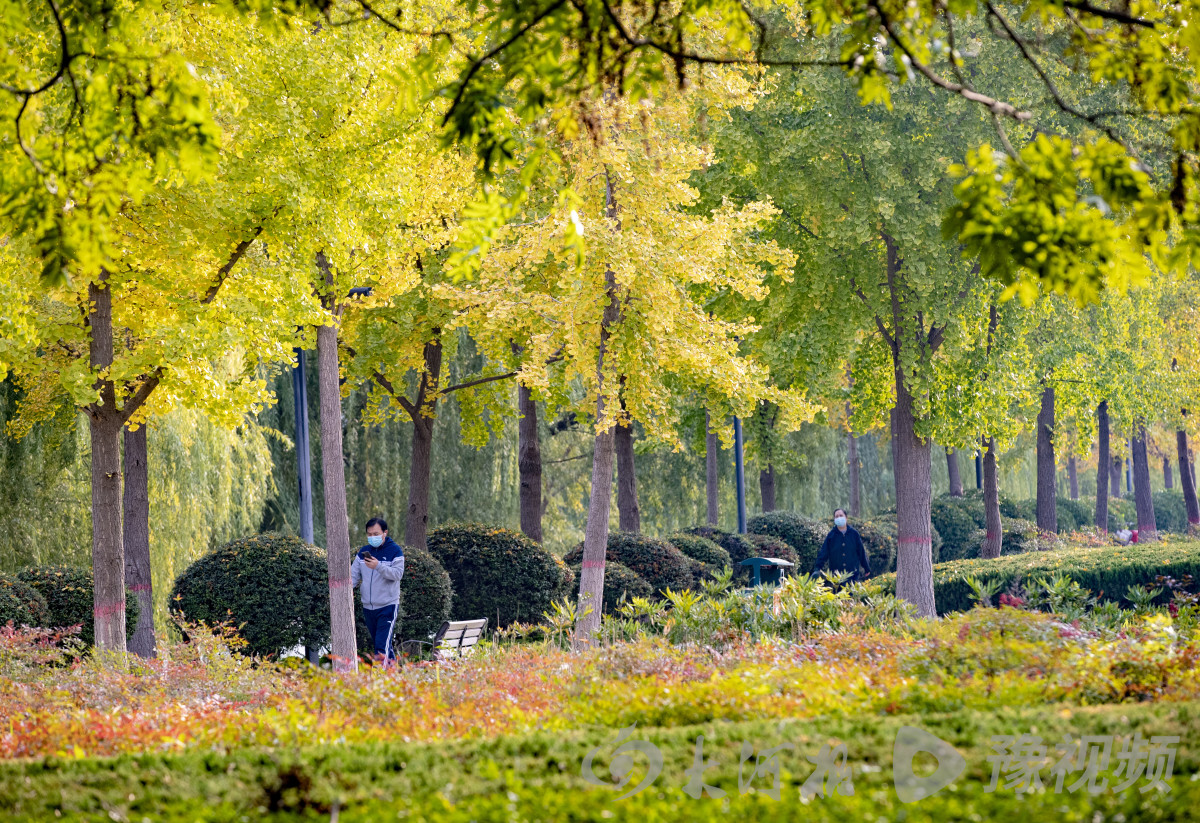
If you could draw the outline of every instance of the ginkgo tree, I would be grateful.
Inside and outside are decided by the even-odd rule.
[[[763,282],[768,272],[790,270],[795,258],[774,243],[755,236],[778,212],[767,203],[724,204],[710,211],[692,210],[699,196],[687,179],[710,159],[709,152],[688,137],[694,102],[688,95],[671,95],[635,106],[599,103],[594,133],[562,145],[555,156],[556,174],[570,190],[570,196],[547,200],[545,211],[523,215],[501,230],[469,288],[444,288],[464,305],[460,319],[494,360],[516,345],[524,354],[517,380],[539,392],[571,396],[576,410],[592,419],[595,433],[590,498],[583,553],[577,637],[586,643],[599,624],[613,475],[613,429],[622,420],[638,420],[650,436],[677,443],[680,397],[698,390],[725,408],[747,415],[764,399],[780,406],[784,427],[794,427],[812,411],[797,394],[771,387],[765,364],[741,350],[738,340],[755,330],[753,317],[726,319],[709,312],[705,300],[717,292],[735,292],[751,300],[767,297]]]

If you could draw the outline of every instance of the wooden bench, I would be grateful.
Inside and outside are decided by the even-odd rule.
[[[425,645],[431,646],[436,659],[446,659],[456,656],[460,657],[470,652],[485,633],[488,622],[487,618],[458,621],[446,621],[432,637],[430,641],[404,641],[405,651],[414,651]]]

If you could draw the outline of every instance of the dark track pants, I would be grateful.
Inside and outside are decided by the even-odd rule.
[[[393,605],[378,609],[371,609],[363,608],[364,619],[369,633],[373,640],[375,653],[380,656],[387,655],[387,660],[393,660],[395,656],[392,647],[397,606]]]

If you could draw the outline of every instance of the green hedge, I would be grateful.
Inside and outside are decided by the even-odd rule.
[[[627,567],[648,583],[654,591],[660,593],[669,588],[676,591],[690,589],[693,584],[693,572],[686,555],[669,542],[639,534],[620,532],[609,532],[605,562],[617,562]],[[562,558],[569,566],[582,562],[583,548],[582,542]]]
[[[613,612],[622,600],[627,603],[635,597],[650,598],[654,592],[653,587],[635,572],[618,562],[606,560],[603,596],[604,612]],[[582,573],[580,558],[571,567],[577,579]]]
[[[704,564],[718,568],[732,566],[732,561],[728,552],[716,543],[706,538],[691,534],[681,533],[669,536],[665,539],[687,556]]]
[[[1002,517],[1002,543],[1001,556],[1032,551],[1037,551],[1040,547],[1038,538],[1039,534],[1036,524],[1029,521],[1015,518],[1007,519]],[[987,531],[978,528],[972,534],[968,542],[956,551],[949,545],[944,545],[940,557],[941,562],[962,559],[979,559]]]
[[[405,546],[405,572],[401,583],[402,605],[402,616],[399,631],[402,640],[427,640],[429,636],[435,633],[450,616],[452,600],[452,585],[449,575],[429,550]]]
[[[756,556],[757,547],[744,535],[727,532],[707,526],[703,526],[688,530],[689,534],[700,536],[713,541],[728,553],[735,573],[740,573],[746,568],[739,565],[743,560]]]
[[[30,584],[16,576],[0,573],[0,626],[5,626],[10,622],[16,627],[26,626],[31,627],[51,627],[51,613],[44,597]]]
[[[982,528],[973,515],[972,510],[977,501],[942,495],[931,502],[931,522],[942,538],[944,548],[954,555],[961,552],[977,529]],[[983,508],[981,499],[977,506],[982,514]]]
[[[1033,821],[1155,823],[1191,820],[1200,804],[1200,763],[1194,741],[1200,738],[1200,705],[1192,701],[1166,704],[1120,704],[1069,710],[1058,704],[1021,708],[1000,706],[941,713],[842,716],[703,723],[691,726],[637,727],[631,739],[650,743],[662,758],[661,771],[649,788],[618,802],[611,775],[631,767],[629,792],[645,774],[645,755],[637,753],[620,769],[613,763],[618,729],[589,726],[465,740],[339,744],[301,749],[293,747],[200,750],[108,758],[23,759],[0,764],[0,806],[13,823],[42,823],[55,820],[142,821],[342,820],[346,823],[393,820],[451,823],[518,821],[525,823],[602,823],[608,819],[663,823],[727,823],[731,821],[802,820],[813,823],[860,821]],[[1056,742],[1088,735],[1152,738],[1168,734],[1178,739],[1168,792],[1139,792],[1144,780],[1123,792],[1113,792],[1116,756],[1102,772],[1107,791],[1054,791],[1054,776],[1043,768],[1044,790],[1021,795],[1003,784],[989,792],[995,756],[993,735],[1037,733],[1053,753]],[[964,769],[952,785],[915,803],[904,804],[895,792],[894,750],[899,731],[915,726],[956,748],[965,760]],[[832,773],[826,784],[829,796],[801,799],[800,786],[817,770],[808,759],[837,742],[845,745],[853,792],[835,791]],[[768,791],[773,777],[744,763],[743,745],[762,750],[791,743],[776,755],[782,778],[778,801]],[[725,795],[694,798],[684,793],[701,734],[706,767],[701,779]],[[593,779],[608,786],[585,782],[581,766],[594,752]]]
[[[771,535],[747,534],[746,538],[756,547],[757,556],[777,558],[789,561],[796,567],[799,557],[796,551],[786,542],[780,538]]]
[[[88,646],[94,645],[94,588],[92,571],[85,568],[60,566],[28,567],[17,574],[19,578],[37,590],[45,600],[49,611],[47,627],[57,628],[81,625],[80,639]],[[127,590],[125,601],[126,636],[132,637],[136,629],[140,613],[138,598],[133,592]]]
[[[187,620],[214,624],[231,622],[246,642],[245,654],[273,656],[298,645],[320,647],[328,643],[330,634],[329,579],[325,552],[293,536],[265,534],[235,540],[196,561],[184,571],[176,581],[171,597],[171,609],[180,611]]]
[[[1166,490],[1159,492],[1155,492],[1152,496],[1157,530],[1181,534],[1186,534],[1188,530],[1186,507],[1181,493],[1171,490]]]
[[[812,519],[790,512],[777,511],[758,515],[751,518],[747,525],[747,531],[753,534],[772,536],[781,539],[795,551],[797,568],[806,573],[815,565],[820,549],[832,524]]]
[[[575,576],[565,563],[542,546],[521,533],[479,525],[459,525],[434,530],[428,535],[427,546],[449,575],[453,592],[451,607],[452,618],[458,620],[488,617],[490,629],[507,626],[518,621],[537,623],[554,602],[568,598],[575,587]]]
[[[973,576],[981,580],[999,580],[1003,590],[1015,582],[1034,576],[1047,577],[1055,573],[1066,574],[1098,598],[1123,603],[1127,587],[1153,584],[1158,575],[1169,575],[1178,579],[1187,573],[1200,580],[1200,542],[1173,540],[1127,546],[1070,547],[1044,552],[1027,552],[990,560],[976,559],[951,561],[934,565],[935,601],[940,614],[970,609],[973,605],[966,579]],[[895,592],[895,574],[879,578],[886,591]]]

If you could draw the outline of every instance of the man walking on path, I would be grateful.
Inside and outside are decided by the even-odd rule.
[[[854,529],[848,526],[845,510],[839,508],[834,511],[834,526],[825,539],[811,574],[815,577],[827,563],[831,572],[849,572],[853,574],[852,580],[861,580],[871,576],[871,567],[861,535]],[[859,570],[865,570],[865,575]]]
[[[352,562],[352,585],[360,588],[364,619],[373,642],[375,655],[386,664],[394,659],[392,644],[400,597],[400,588],[405,566],[403,549],[390,538],[386,521],[373,517],[366,523],[367,545],[360,549]]]

